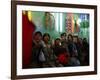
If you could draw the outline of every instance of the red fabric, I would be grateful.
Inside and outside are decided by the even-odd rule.
[[[29,21],[27,15],[24,15],[23,13],[22,18],[22,47],[23,61],[23,68],[26,68],[30,63],[31,56],[32,50],[32,36],[33,32],[35,29],[35,25],[31,22]]]
[[[63,64],[67,64],[68,62],[68,55],[65,54],[67,53],[62,53],[60,54],[59,54],[58,58],[57,58],[60,63]]]

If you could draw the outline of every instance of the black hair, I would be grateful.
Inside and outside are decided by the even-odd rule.
[[[71,37],[73,41],[73,36],[70,34],[68,34],[68,40],[70,36]]]
[[[36,36],[38,33],[41,37],[42,35],[43,34],[39,31],[37,31],[37,33],[36,31],[34,35]]]
[[[60,40],[60,38],[56,38],[55,41],[58,40]]]
[[[49,33],[44,33],[43,38],[44,41],[44,37],[47,36],[49,37],[49,41],[50,40],[50,36]]]
[[[87,42],[87,38],[83,38],[83,42]]]
[[[61,37],[65,35],[66,37],[66,33],[65,32],[61,34]]]

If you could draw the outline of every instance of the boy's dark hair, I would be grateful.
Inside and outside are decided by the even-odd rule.
[[[49,37],[49,41],[50,40],[50,36],[49,33],[44,33],[43,38],[44,41],[44,37],[47,36]]]
[[[71,39],[72,38],[73,41],[73,38],[72,34],[68,34],[68,40],[70,35]]]
[[[66,33],[65,32],[61,34],[61,37],[65,35],[66,37]]]
[[[56,38],[55,41],[58,40],[60,40],[60,38]]]
[[[87,42],[87,38],[83,38],[83,42]]]
[[[42,35],[43,34],[39,31],[37,31],[37,33],[36,31],[34,35],[36,36],[38,33],[41,37]]]

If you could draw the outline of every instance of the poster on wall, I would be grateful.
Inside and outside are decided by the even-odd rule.
[[[21,1],[11,1],[11,33],[11,77],[13,80],[16,79],[24,79],[35,78],[54,77],[65,76],[86,75],[97,74],[97,6],[93,5],[88,5],[72,4],[52,3],[39,2]]]

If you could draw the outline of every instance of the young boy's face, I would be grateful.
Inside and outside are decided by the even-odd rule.
[[[64,35],[61,35],[61,40],[63,40],[61,41],[66,40],[66,34],[62,34]]]
[[[45,42],[48,42],[50,38],[48,37],[50,36],[45,36],[44,39]]]
[[[35,40],[38,42],[42,40],[42,36],[40,34],[36,34],[38,35],[35,35]]]
[[[70,35],[68,39],[71,41],[72,41],[72,37]]]
[[[64,40],[64,36],[61,36],[61,40]]]
[[[60,45],[60,40],[56,40],[55,43],[55,45]]]
[[[78,43],[77,38],[73,38],[73,42],[77,43],[77,41]]]

